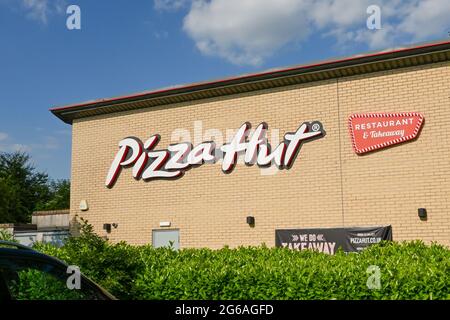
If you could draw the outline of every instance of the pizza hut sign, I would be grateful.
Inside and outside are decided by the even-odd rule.
[[[349,129],[352,140],[353,149],[358,154],[362,154],[415,139],[418,135],[422,126],[424,118],[422,114],[418,113],[369,113],[365,114],[354,114],[349,117]]]
[[[316,121],[311,123],[305,122],[295,131],[284,135],[284,140],[273,151],[267,140],[266,133],[268,127],[266,123],[259,124],[250,137],[250,123],[246,122],[239,128],[229,144],[224,144],[216,151],[216,144],[212,141],[206,141],[194,147],[191,143],[182,143],[169,145],[166,149],[155,150],[161,136],[156,134],[147,139],[144,143],[137,137],[127,137],[119,142],[119,149],[111,164],[105,183],[108,188],[113,187],[121,172],[122,168],[132,167],[132,175],[136,180],[169,179],[181,177],[185,171],[192,167],[200,166],[206,163],[215,163],[218,159],[218,152],[221,156],[223,173],[231,173],[237,161],[238,155],[243,154],[245,164],[250,165],[256,164],[262,167],[266,167],[274,164],[280,169],[290,169],[303,143],[324,136],[324,131],[321,123]]]

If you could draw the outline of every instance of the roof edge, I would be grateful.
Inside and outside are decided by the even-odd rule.
[[[419,54],[424,54],[444,50],[450,50],[450,40],[434,42],[388,50],[350,56],[345,58],[325,60],[310,64],[299,65],[285,68],[267,70],[262,72],[241,75],[234,77],[170,87],[121,96],[109,98],[93,100],[75,104],[54,107],[50,109],[52,113],[66,123],[71,124],[73,119],[66,114],[70,112],[72,114],[75,112],[95,109],[99,107],[109,106],[148,99],[155,97],[164,97],[189,93],[202,90],[215,89],[222,87],[247,83],[303,73],[312,72],[324,71],[361,64],[378,62],[391,59],[398,59]]]

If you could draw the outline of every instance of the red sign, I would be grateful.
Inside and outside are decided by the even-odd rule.
[[[411,140],[417,137],[423,123],[423,115],[419,113],[370,113],[366,114],[354,114],[349,117],[349,128],[354,151],[358,154],[362,154]]]

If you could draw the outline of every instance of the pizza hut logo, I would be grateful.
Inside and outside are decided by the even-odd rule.
[[[349,117],[349,129],[352,141],[354,151],[358,154],[362,154],[415,139],[418,135],[422,126],[424,118],[422,114],[418,113],[369,113],[365,114],[354,114]]]
[[[295,132],[285,133],[283,141],[276,147],[272,148],[266,137],[268,127],[266,123],[259,124],[251,135],[250,132],[251,124],[246,122],[239,128],[230,143],[217,147],[213,141],[205,141],[194,147],[191,143],[181,143],[169,145],[166,149],[156,149],[160,139],[159,135],[153,135],[144,142],[135,137],[127,137],[119,142],[119,148],[108,172],[105,184],[108,188],[112,188],[117,180],[123,168],[132,168],[132,176],[137,180],[148,181],[154,179],[169,179],[181,177],[186,170],[208,163],[216,163],[220,158],[222,162],[222,172],[231,173],[236,165],[238,156],[243,155],[246,166],[256,164],[261,167],[266,167],[274,164],[280,169],[290,169],[303,143],[322,137],[325,133],[320,122],[304,122]]]

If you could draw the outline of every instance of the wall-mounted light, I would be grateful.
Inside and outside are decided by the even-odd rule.
[[[111,231],[111,226],[113,226],[109,223],[105,223],[104,225],[103,223],[103,229],[106,230],[107,233],[110,233]]]
[[[88,211],[89,207],[87,201],[85,200],[81,200],[80,202],[79,209],[82,211]]]
[[[161,221],[159,224],[160,227],[169,227],[171,226],[171,222],[169,221]]]
[[[247,224],[248,224],[253,227],[255,224],[255,218],[252,216],[247,216],[246,219]]]
[[[418,215],[421,220],[423,220],[427,219],[427,212],[426,208],[419,208],[418,211]]]
[[[118,224],[117,223],[112,223],[112,228],[113,226],[116,230],[118,226]]]

